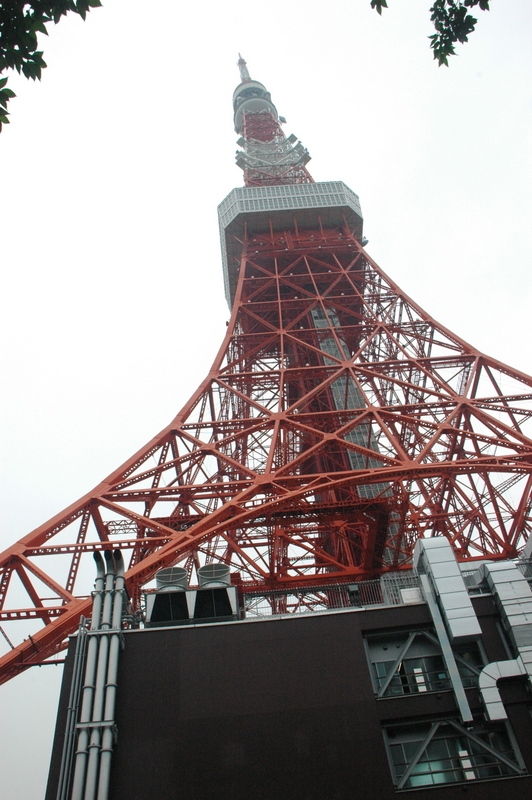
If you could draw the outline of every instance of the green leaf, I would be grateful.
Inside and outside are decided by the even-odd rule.
[[[8,79],[6,78],[2,79],[0,79],[0,88],[4,87],[6,84]]]
[[[30,32],[35,33],[39,32],[49,36],[47,29],[45,25],[42,21],[36,21],[31,27]]]
[[[386,0],[371,0],[371,7],[377,10],[378,14],[381,15],[382,13],[382,9],[388,7],[387,4]]]

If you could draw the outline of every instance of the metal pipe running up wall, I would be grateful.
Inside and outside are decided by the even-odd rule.
[[[74,767],[74,774],[71,797],[82,798],[85,779],[87,755],[88,755],[89,731],[88,723],[91,719],[94,689],[94,684],[98,655],[99,641],[97,637],[91,636],[88,642],[84,681],[82,689],[81,710],[78,726],[79,732]],[[91,625],[91,632],[99,630],[101,622],[101,612],[103,604],[103,595],[105,583],[105,572],[103,560],[99,552],[94,552],[93,556],[96,562],[97,573],[93,597]],[[58,800],[63,800],[63,796],[58,796]]]
[[[67,713],[61,763],[56,798],[58,800],[68,800],[73,765],[74,751],[76,744],[76,729],[86,656],[87,646],[87,629],[85,617],[81,617],[78,635],[76,639],[76,646]]]
[[[100,765],[98,783],[97,800],[107,800],[108,796],[111,762],[115,734],[114,721],[116,698],[118,662],[122,640],[121,631],[121,623],[123,606],[125,581],[124,576],[124,567],[122,555],[118,552],[115,556],[115,588],[112,618],[112,627],[109,636],[109,651],[105,692],[104,715],[104,724],[100,754]]]
[[[105,570],[100,553],[94,553],[97,564],[97,577],[93,605],[93,618],[89,638],[85,677],[82,692],[82,708],[78,725],[79,735],[75,761],[71,800],[107,800],[109,783],[110,763],[115,731],[114,716],[118,659],[121,641],[121,623],[124,600],[124,563],[120,551],[105,551]]]

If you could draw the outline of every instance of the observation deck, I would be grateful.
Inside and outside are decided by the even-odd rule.
[[[358,240],[362,239],[363,218],[358,196],[341,181],[328,182],[234,188],[218,207],[225,293],[230,309],[233,303],[238,279],[238,271],[245,228],[248,234],[268,233],[271,223],[276,231],[293,229],[295,223],[300,230],[320,229],[320,223],[325,228],[335,228],[346,224],[350,231]]]

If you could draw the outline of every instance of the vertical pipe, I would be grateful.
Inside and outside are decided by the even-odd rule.
[[[86,619],[81,617],[76,645],[67,714],[67,718],[61,763],[56,798],[60,800],[67,800],[72,772],[74,749],[76,742],[76,727],[81,689],[82,691],[83,672],[87,647],[87,636]]]
[[[92,714],[95,676],[99,646],[99,636],[89,636],[80,718],[79,722],[80,726],[90,722]],[[82,800],[84,787],[88,753],[89,729],[80,727],[75,763],[71,800]],[[104,582],[104,563],[100,553],[96,551],[92,554],[96,562],[97,574],[93,599],[91,626],[91,631],[96,631],[100,629],[103,600]]]
[[[101,731],[100,724],[102,720],[105,684],[107,672],[108,659],[109,639],[107,635],[98,635],[99,641],[98,657],[92,714],[91,719],[92,723],[90,733],[89,752],[86,773],[83,800],[94,800],[97,785],[101,739]],[[109,629],[111,623],[115,576],[113,554],[109,551],[105,551],[106,570],[105,579],[105,588],[100,630],[102,634]]]
[[[115,593],[113,609],[112,626],[113,632],[110,637],[110,645],[105,700],[104,720],[106,724],[103,730],[97,800],[107,800],[108,796],[111,762],[114,734],[114,717],[116,698],[118,662],[121,643],[121,624],[124,593],[124,563],[120,551],[116,551],[114,555],[116,576],[115,581]]]

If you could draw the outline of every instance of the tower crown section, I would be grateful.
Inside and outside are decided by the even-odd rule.
[[[238,63],[241,80],[233,95],[235,131],[241,135],[237,143],[242,149],[237,151],[236,158],[237,165],[244,170],[245,186],[270,186],[291,184],[312,183],[312,179],[305,167],[311,156],[295,135],[285,136],[280,124],[286,120],[279,116],[270,94],[262,83],[251,79],[246,63],[240,55]]]
[[[361,241],[363,224],[361,209],[357,195],[341,182],[315,183],[306,167],[311,155],[294,134],[285,135],[281,125],[286,121],[279,116],[270,94],[263,84],[251,78],[245,60],[239,55],[240,82],[233,94],[235,129],[240,135],[237,143],[241,149],[236,153],[236,163],[244,172],[245,188],[234,189],[218,207],[225,291],[228,303],[231,308],[235,297],[244,238],[272,231],[309,231],[323,228],[336,229]]]
[[[250,79],[240,84],[235,90],[233,96],[233,100],[235,131],[241,135],[243,132],[243,124],[244,114],[249,113],[265,113],[269,114],[276,120],[278,120],[278,113],[274,104],[272,103],[270,94],[262,83]]]
[[[238,65],[240,74],[241,82],[234,91],[233,97],[234,119],[235,128],[236,132],[240,134],[244,133],[244,116],[249,113],[254,114],[262,114],[269,115],[273,120],[278,121],[278,116],[277,109],[271,101],[271,96],[264,85],[257,81],[252,80],[249,73],[246,62],[239,53]]]

